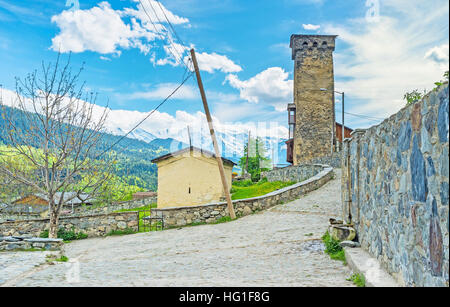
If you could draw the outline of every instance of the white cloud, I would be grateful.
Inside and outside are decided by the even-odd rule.
[[[187,143],[189,139],[187,133],[187,127],[190,126],[192,135],[194,135],[194,145],[200,147],[207,149],[212,150],[208,126],[204,112],[189,113],[185,111],[176,111],[175,115],[171,115],[165,112],[155,111],[150,118],[143,122],[131,137],[134,137],[142,140],[151,141],[146,138],[149,134],[161,139],[172,138]],[[253,136],[257,135],[262,137],[267,136],[276,139],[282,139],[287,137],[288,133],[287,129],[275,122],[239,122],[233,121],[225,122],[220,120],[213,115],[213,119],[219,142],[223,140],[226,144],[226,156],[232,156],[234,153],[242,155],[243,145],[246,140],[249,129]],[[109,109],[105,128],[107,132],[118,135],[122,135],[134,128],[136,124],[146,117],[149,113],[136,111],[122,110],[113,110]],[[14,102],[16,95],[14,91],[7,89],[2,91],[3,103],[9,106],[15,106]],[[99,119],[99,116],[104,113],[105,108],[94,104],[93,111],[94,121]],[[25,100],[27,109],[31,112],[34,112],[32,106],[29,100]],[[223,95],[212,92],[211,97],[216,98]],[[149,96],[153,97],[163,94],[157,91]],[[226,99],[233,98],[225,95]],[[222,133],[226,133],[226,137],[223,137]],[[166,88],[164,85],[157,88]]]
[[[161,66],[165,65],[178,66],[182,65],[181,58],[186,61],[188,52],[190,48],[177,42],[167,27],[167,19],[174,25],[180,25],[189,26],[189,20],[174,14],[168,10],[158,1],[145,1],[143,7],[138,0],[134,0],[137,5],[137,9],[131,8],[125,8],[121,10],[114,10],[108,2],[104,1],[92,8],[87,10],[64,11],[60,14],[52,17],[52,21],[59,27],[60,31],[52,40],[52,49],[56,51],[80,53],[86,51],[93,51],[104,55],[109,54],[120,56],[122,49],[138,48],[144,54],[150,54],[150,61],[155,65]],[[240,72],[242,68],[224,55],[203,52],[197,54],[200,69],[212,73],[216,71],[227,73]],[[162,45],[163,56],[157,56],[156,44],[158,40]],[[129,23],[125,23],[125,19],[130,19]],[[106,61],[106,56],[100,58]]]
[[[434,82],[442,79],[445,66],[448,71],[448,8],[449,4],[447,0],[439,0],[425,3],[418,0],[402,1],[384,1],[381,10],[380,22],[369,23],[363,18],[350,20],[343,25],[337,25],[329,24],[324,27],[324,32],[339,35],[335,56],[336,90],[345,91],[347,95],[347,108],[348,112],[363,114],[375,117],[386,117],[395,113],[404,106],[403,95],[408,91],[415,89],[422,90],[426,87],[430,91],[434,86]],[[364,121],[356,122],[352,126],[359,125],[366,126],[372,124]]]
[[[242,67],[236,64],[226,56],[215,53],[214,52],[210,54],[204,52],[202,53],[196,53],[197,61],[198,59],[198,64],[200,69],[207,72],[212,73],[216,70],[219,70],[225,73],[233,73],[242,71]]]
[[[302,25],[305,30],[310,30],[315,31],[319,29],[320,29],[321,26],[319,25],[308,24],[304,24]]]
[[[187,24],[189,23],[189,19],[175,15],[170,11],[159,1],[152,0],[146,1],[132,0],[136,3],[138,3],[138,10],[127,8],[124,9],[124,13],[129,16],[133,16],[141,20],[148,20],[150,16],[150,18],[156,23],[160,24],[169,22],[175,25]],[[141,3],[144,3],[143,7]]]
[[[149,133],[156,137],[162,139],[171,138],[185,143],[189,143],[189,137],[187,133],[187,128],[189,125],[193,141],[193,145],[205,149],[212,150],[212,147],[209,130],[205,114],[199,111],[192,113],[179,110],[173,115],[163,112],[155,111],[152,116],[141,125],[134,137],[139,137],[140,131],[145,131],[145,135]],[[231,156],[234,154],[241,155],[249,130],[253,136],[257,135],[262,137],[267,136],[276,139],[285,139],[288,135],[288,129],[275,122],[250,122],[222,121],[213,115],[213,120],[219,143],[225,142],[227,144],[225,156]],[[106,128],[111,132],[121,134],[133,128],[136,123],[144,118],[149,113],[144,113],[135,111],[117,110],[110,110]],[[225,132],[227,137],[222,137]]]
[[[449,44],[442,44],[444,45],[434,47],[429,50],[425,55],[425,59],[429,59],[435,62],[441,66],[442,66],[442,69],[448,68],[449,58]]]
[[[240,97],[250,102],[267,104],[273,106],[278,111],[282,112],[286,110],[287,104],[293,102],[293,80],[288,80],[289,74],[279,67],[272,67],[245,81],[241,81],[235,74],[228,75],[226,79],[232,87],[240,90]]]
[[[170,65],[175,67],[183,64],[181,62],[181,58],[182,60],[184,54],[189,50],[189,48],[180,44],[173,42],[173,38],[170,38],[172,42],[172,44],[165,45],[163,48],[165,52],[166,57],[165,58],[161,58],[157,60],[153,59],[151,61],[157,65],[159,66]],[[187,57],[185,57],[183,61],[187,66]]]
[[[99,5],[88,10],[63,11],[61,14],[53,16],[51,20],[60,28],[60,33],[52,39],[52,49],[56,51],[77,53],[87,51],[93,51],[102,54],[106,54],[119,53],[119,48],[128,49],[132,47],[141,49],[144,52],[148,52],[148,46],[143,45],[156,39],[156,34],[142,28],[136,20],[132,20],[132,25],[127,24],[121,19],[122,13],[119,11],[113,10],[108,2],[101,2]]]

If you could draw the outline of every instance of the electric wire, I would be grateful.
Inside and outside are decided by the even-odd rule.
[[[180,62],[186,65],[182,59],[182,55],[181,57],[174,45],[173,42],[170,41],[171,39],[170,35],[168,35],[170,47],[167,48],[174,58],[175,62]],[[164,34],[161,33],[153,20],[141,0],[138,1],[141,5],[145,14],[146,15],[153,26],[157,35],[161,36],[159,37],[164,37]],[[162,24],[158,24],[162,27],[167,31],[167,30]],[[153,10],[156,17],[157,17],[157,15],[154,10],[152,5],[151,6]],[[174,52],[178,53],[177,54],[176,56]],[[151,5],[150,1],[149,4]]]
[[[122,136],[115,142],[109,147],[96,157],[96,159],[97,159],[112,149],[119,143],[124,139],[127,137],[135,130],[149,118],[161,107],[188,81],[192,76],[194,74],[191,72],[178,86],[155,108],[145,117],[140,121],[130,130],[124,135]]]
[[[160,26],[167,32],[167,37],[170,45],[169,50],[174,56],[176,62],[183,63],[187,68],[187,66],[183,59],[183,55],[184,51],[181,51],[181,55],[175,44],[171,36],[171,32],[164,26],[162,21],[159,17],[157,12],[152,3],[151,0],[147,0],[148,3],[158,21]],[[171,52],[170,47],[173,48],[174,52],[177,53],[177,54],[179,58],[178,58]],[[141,1],[142,0],[139,0],[144,9],[145,12],[145,9]],[[151,20],[151,18],[148,13],[147,15]],[[163,12],[163,14],[165,14],[163,10],[161,9]],[[184,47],[184,44],[181,45]],[[181,39],[180,42],[181,44]]]

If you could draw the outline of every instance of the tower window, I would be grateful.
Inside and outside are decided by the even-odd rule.
[[[289,128],[289,139],[293,139],[294,137],[295,128],[296,122],[296,109],[295,104],[290,104],[288,107],[288,112],[289,116],[288,120]]]
[[[314,42],[313,47],[317,48],[318,47],[318,43],[316,42]]]

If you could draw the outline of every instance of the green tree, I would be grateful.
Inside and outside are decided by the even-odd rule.
[[[421,100],[426,93],[426,90],[422,93],[416,89],[411,92],[407,92],[404,96],[404,100],[406,100],[407,104],[408,105],[409,105],[419,100]]]
[[[419,92],[418,89],[416,89],[411,92],[407,92],[404,96],[404,100],[406,100],[408,106],[409,105],[420,100],[426,95],[427,91],[428,90],[424,89],[423,93]],[[436,87],[432,90],[435,90],[440,86],[444,84],[444,82],[448,82],[449,80],[449,71],[446,71],[443,76],[445,80],[443,82],[442,80],[434,83]]]
[[[242,170],[243,175],[247,169],[247,151],[248,153],[248,173],[251,174],[252,181],[256,182],[260,180],[261,171],[262,172],[270,170],[271,159],[266,157],[267,151],[261,138],[250,138],[250,147],[248,142],[244,146],[244,156],[240,159],[239,164]]]

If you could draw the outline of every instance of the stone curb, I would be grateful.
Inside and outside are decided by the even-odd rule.
[[[63,240],[61,239],[38,238],[34,238],[27,235],[22,236],[8,237],[0,237],[0,251],[6,251],[27,250],[32,248],[44,250],[49,251],[58,251],[62,252],[64,248]]]
[[[364,275],[366,287],[401,287],[392,276],[383,270],[378,260],[374,258],[364,250],[360,248],[353,248],[345,247],[344,249],[347,263],[350,268],[356,273]]]

